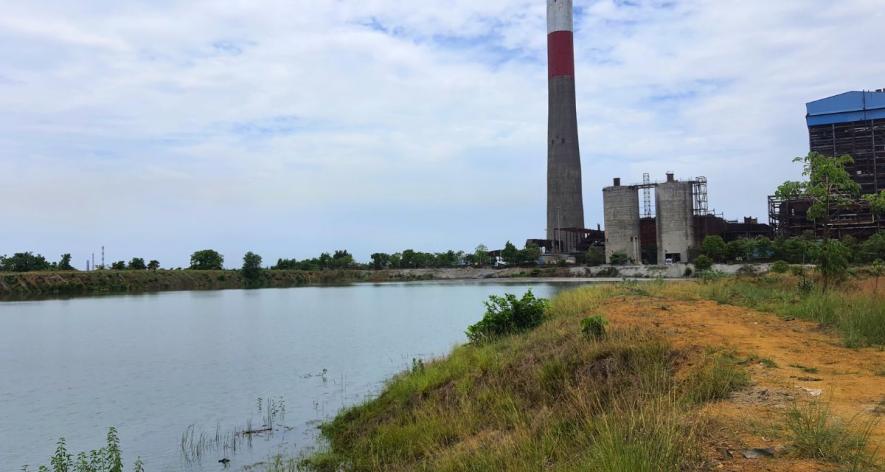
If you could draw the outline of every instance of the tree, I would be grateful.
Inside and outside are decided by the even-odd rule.
[[[501,253],[502,257],[507,264],[514,265],[519,263],[519,252],[517,248],[509,241],[507,241],[504,248]]]
[[[871,262],[880,259],[885,260],[885,232],[880,232],[875,234],[862,243],[859,250],[861,258],[864,262]]]
[[[12,257],[0,256],[0,271],[11,272],[21,272],[44,271],[51,269],[51,264],[41,255],[27,252],[15,253]]]
[[[869,203],[872,212],[877,218],[885,216],[885,190],[881,190],[878,194],[874,194],[866,195],[862,198]]]
[[[694,260],[694,264],[695,268],[699,271],[705,271],[711,269],[713,264],[713,260],[708,256],[704,255],[700,255]]]
[[[128,264],[128,270],[146,270],[147,267],[143,258],[133,258]]]
[[[810,152],[807,156],[794,158],[794,162],[803,162],[803,174],[808,180],[799,182],[793,181],[784,182],[775,193],[777,197],[783,199],[807,198],[812,203],[807,212],[807,217],[816,223],[824,225],[825,239],[830,239],[830,216],[833,209],[847,206],[855,202],[861,188],[859,184],[853,180],[844,166],[854,163],[853,159],[849,154],[838,157],[831,157],[815,152]]]
[[[60,260],[57,266],[58,270],[65,271],[73,271],[75,270],[71,263],[72,258],[71,254],[67,253],[62,255]]]
[[[826,291],[832,283],[841,281],[847,275],[847,271],[849,264],[849,250],[838,240],[827,239],[820,244],[817,256],[817,267],[822,276],[824,284],[823,289]]]
[[[487,265],[489,262],[489,253],[488,249],[485,245],[481,244],[476,247],[474,254],[474,261],[476,265],[481,267]]]
[[[527,244],[524,249],[519,252],[520,263],[527,264],[537,264],[540,258],[541,254],[541,250],[537,245],[533,244]]]
[[[727,250],[726,252],[729,259],[736,261],[749,261],[753,248],[752,241],[745,239],[738,239],[733,241],[728,242],[726,246]]]
[[[717,235],[710,235],[705,237],[702,243],[702,248],[703,254],[709,257],[716,262],[724,262],[727,254],[727,245],[721,236]]]
[[[117,270],[119,271],[126,270],[126,262],[124,261],[116,261],[118,262],[113,262],[111,266],[111,270]]]
[[[223,256],[216,251],[209,249],[204,250],[196,251],[191,255],[190,264],[190,270],[223,270]]]
[[[148,270],[155,271],[159,269],[160,265],[159,261],[155,260],[152,260],[148,263],[147,268]]]
[[[606,264],[605,250],[601,247],[590,247],[587,252],[585,256],[585,261],[587,265],[592,267]]]
[[[259,285],[262,275],[262,257],[250,251],[245,254],[243,259],[243,263],[241,271],[248,287],[254,287]]]
[[[384,253],[375,253],[370,256],[372,260],[372,265],[375,270],[379,270],[387,268],[390,264],[391,255]]]

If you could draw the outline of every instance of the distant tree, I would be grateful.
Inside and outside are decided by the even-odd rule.
[[[519,252],[519,257],[520,263],[525,264],[537,264],[541,256],[541,251],[539,247],[535,244],[527,244],[524,249]]]
[[[828,239],[823,241],[820,245],[817,256],[817,269],[821,273],[824,284],[823,289],[826,291],[832,283],[838,282],[844,279],[847,274],[849,263],[849,251],[839,240]]]
[[[807,198],[812,202],[807,212],[807,217],[816,223],[824,226],[825,240],[830,238],[830,216],[833,209],[849,205],[855,201],[861,189],[860,185],[854,181],[844,167],[853,163],[853,159],[849,154],[838,157],[831,157],[815,152],[810,152],[807,156],[794,158],[794,162],[801,162],[803,166],[803,175],[808,179],[804,181],[789,181],[782,184],[775,193],[777,197],[784,199]]]
[[[147,266],[143,258],[133,258],[128,264],[128,270],[146,270]]]
[[[604,265],[606,262],[605,250],[601,247],[590,247],[587,252],[585,258],[587,266],[595,266]]]
[[[0,257],[0,271],[11,272],[22,272],[43,271],[50,270],[51,264],[41,255],[30,252],[24,252],[22,253],[16,253],[11,257],[4,256]]]
[[[248,287],[254,287],[260,285],[260,281],[262,277],[262,257],[250,251],[245,254],[243,259],[243,263],[241,271]]]
[[[194,252],[191,256],[190,263],[190,270],[219,270],[223,269],[224,257],[216,251],[209,249]]]
[[[333,256],[332,255],[331,267],[337,269],[348,268],[354,265],[354,260],[351,254],[346,250],[336,250]]]
[[[474,264],[481,267],[486,265],[489,263],[490,259],[488,248],[485,245],[481,244],[476,247],[476,248],[473,254],[474,258]]]
[[[727,248],[726,252],[729,259],[735,261],[748,261],[752,255],[753,249],[753,245],[751,241],[746,239],[737,239],[727,243],[726,248]]]
[[[717,235],[707,235],[702,242],[702,250],[703,254],[709,257],[716,262],[725,262],[727,255],[727,245],[721,236]]]
[[[416,251],[411,249],[407,249],[402,252],[401,261],[401,266],[404,268],[416,268],[418,265],[418,259]]]
[[[504,248],[501,253],[503,260],[508,264],[514,265],[519,263],[519,252],[517,248],[509,241],[507,241]]]
[[[788,239],[778,239],[774,241],[773,246],[775,258],[781,259],[794,264],[807,263],[814,259],[816,251],[816,246],[813,241],[799,237],[793,237]]]
[[[859,250],[861,258],[864,262],[871,262],[880,259],[885,260],[885,232],[880,232],[875,234],[862,243]]]
[[[111,270],[115,270],[119,271],[126,270],[126,262],[124,261],[116,261],[118,262],[113,262],[111,266]]]
[[[751,240],[751,257],[766,260],[770,259],[774,255],[773,241],[767,237],[760,236]]]
[[[155,260],[151,260],[147,265],[147,269],[152,271],[156,271],[160,268],[160,264],[159,261]]]
[[[75,270],[71,263],[72,258],[71,254],[67,253],[62,255],[60,260],[57,266],[57,269],[63,271],[71,271]]]
[[[317,265],[319,268],[326,269],[330,268],[332,265],[332,256],[328,253],[323,252],[318,258]]]
[[[699,271],[705,271],[711,269],[713,264],[713,260],[708,256],[704,255],[701,255],[694,259],[694,264],[695,268]]]
[[[865,195],[863,198],[870,204],[871,212],[878,218],[885,216],[885,190],[883,190],[876,194]]]
[[[384,253],[375,253],[370,256],[372,261],[372,266],[375,270],[379,270],[387,268],[390,264],[391,255]]]

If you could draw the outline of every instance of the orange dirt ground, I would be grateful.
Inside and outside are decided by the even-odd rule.
[[[842,346],[838,335],[822,331],[817,324],[800,320],[786,321],[772,314],[706,301],[678,301],[661,298],[628,298],[613,298],[600,309],[614,325],[635,325],[653,329],[668,338],[678,350],[700,350],[711,348],[732,350],[740,357],[756,356],[774,361],[778,367],[765,367],[758,359],[750,363],[751,387],[732,396],[730,400],[711,404],[704,408],[703,416],[710,422],[706,453],[716,470],[786,470],[795,471],[836,470],[831,464],[791,459],[788,454],[780,453],[769,459],[745,459],[740,452],[750,448],[772,448],[781,452],[788,443],[783,427],[786,409],[796,401],[814,400],[813,391],[821,390],[820,398],[830,403],[833,413],[844,419],[869,420],[885,413],[885,352],[877,348],[851,349]],[[885,445],[885,424],[879,422],[872,430],[873,445]]]

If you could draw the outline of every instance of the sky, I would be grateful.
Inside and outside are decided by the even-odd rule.
[[[70,252],[78,268],[104,245],[108,262],[139,257],[158,260],[166,267],[186,266],[192,251],[212,247],[226,256],[226,266],[237,267],[245,251],[258,252],[268,264],[281,257],[302,259],[345,247],[363,261],[374,251],[470,249],[544,237],[545,220],[547,92],[545,2],[541,0],[310,0],[94,0],[87,2],[35,0],[0,4],[0,254],[31,250],[53,259]],[[753,215],[767,221],[766,197],[783,181],[800,177],[792,158],[809,152],[804,103],[846,91],[885,87],[883,0],[747,0],[735,3],[718,0],[575,0],[577,98],[587,227],[602,223],[601,188],[620,176],[626,183],[639,182],[646,171],[656,180],[673,170],[678,178],[708,177],[710,207],[732,219]]]

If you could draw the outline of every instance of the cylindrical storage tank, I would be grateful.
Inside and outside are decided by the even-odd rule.
[[[689,253],[694,245],[693,192],[693,183],[670,180],[668,175],[668,181],[657,185],[655,189],[658,264],[689,262]]]
[[[621,253],[637,264],[641,263],[639,194],[638,187],[632,186],[621,186],[618,185],[604,188],[603,194],[605,232],[605,244],[606,262],[611,263],[613,254]]]

